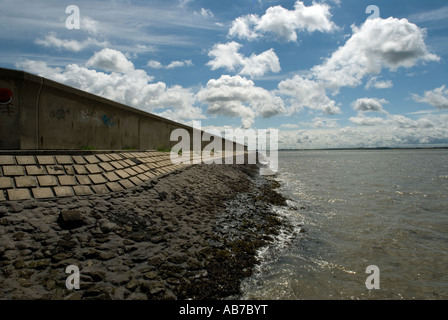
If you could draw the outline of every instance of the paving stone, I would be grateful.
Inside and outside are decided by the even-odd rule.
[[[97,194],[105,194],[109,192],[109,191],[106,186],[105,184],[101,184],[97,185],[92,185],[92,187],[93,191]]]
[[[12,178],[8,177],[0,177],[0,189],[14,188],[14,183]]]
[[[103,162],[108,162],[112,160],[107,154],[97,154],[96,157],[100,159]]]
[[[53,198],[54,196],[53,192],[51,188],[33,188],[32,191],[34,198],[40,199],[47,198]]]
[[[110,154],[108,155],[115,160],[121,160],[122,158],[119,154],[115,153]]]
[[[116,192],[124,190],[123,189],[123,188],[119,183],[115,182],[109,182],[105,184],[112,192]]]
[[[13,156],[5,155],[1,155],[0,158],[0,165],[14,165],[15,163],[14,157]]]
[[[130,166],[128,163],[122,160],[117,162],[121,165],[122,165],[123,168],[126,168]]]
[[[154,172],[156,175],[160,175],[166,173],[163,171],[159,168],[158,168],[154,170]]]
[[[149,169],[145,164],[141,164],[136,167],[137,168],[142,171],[142,173],[147,171]],[[134,169],[136,168],[134,167],[133,167]]]
[[[99,162],[99,165],[103,170],[108,171],[112,171],[116,169],[110,164],[106,162],[101,162],[100,164]]]
[[[20,177],[15,177],[15,182],[17,187],[20,188],[24,188],[35,187],[37,186],[37,182],[35,177],[27,176],[22,176]]]
[[[73,196],[74,194],[72,187],[67,186],[63,186],[61,187],[54,187],[53,189],[56,195],[56,196],[60,197],[69,196]]]
[[[76,185],[78,186],[74,186],[73,189],[76,195],[89,195],[93,194],[93,193],[92,189],[88,186],[84,185]]]
[[[155,174],[148,171],[146,172],[144,172],[143,175],[147,177],[148,181],[149,180],[156,176]]]
[[[29,165],[25,167],[28,175],[44,175],[46,174],[44,166],[30,165]]]
[[[67,175],[74,175],[75,173],[74,167],[70,165],[64,165],[64,168]]]
[[[134,176],[138,174],[138,173],[131,168],[124,168],[126,169],[122,169],[131,176]]]
[[[143,181],[136,176],[132,177],[128,179],[136,185],[139,185],[143,183]]]
[[[103,184],[107,182],[107,180],[102,176],[104,175],[98,174],[94,175],[89,175],[89,177],[94,184]]]
[[[79,175],[83,174],[87,174],[89,173],[84,165],[74,165],[73,167],[76,173],[77,174]]]
[[[129,177],[130,175],[126,172],[123,170],[118,170],[114,172],[121,178],[124,179]]]
[[[137,172],[137,174],[143,173],[145,170],[143,170],[140,166],[140,165],[136,166],[133,166],[132,169]]]
[[[95,155],[87,155],[89,156],[84,156],[85,159],[88,163],[93,164],[98,163],[100,162],[100,158],[99,160]]]
[[[17,164],[22,165],[27,165],[36,164],[36,160],[35,160],[34,156],[16,156],[16,158]]]
[[[86,164],[87,162],[84,158],[83,156],[73,156],[72,158],[75,162],[77,164]]]
[[[118,161],[114,161],[110,163],[115,169],[122,169],[124,168]]]
[[[87,175],[77,175],[76,178],[78,180],[79,184],[84,185],[91,185],[92,183],[90,179]]]
[[[127,189],[135,187],[135,185],[128,179],[123,179],[125,180],[120,180],[119,182],[123,187]]]
[[[144,182],[148,180],[150,180],[150,178],[144,174],[139,174],[137,177]]]
[[[3,172],[4,176],[21,176],[25,175],[25,171],[23,166],[3,166]]]
[[[65,175],[63,176],[58,176],[58,179],[61,186],[72,186],[77,185],[77,180],[76,182],[75,176]]]
[[[102,171],[100,167],[96,164],[88,164],[84,166],[86,167],[86,168],[90,174],[101,173],[102,173]]]
[[[123,158],[124,159],[134,156],[133,155],[132,153],[126,153],[128,152],[124,153],[120,153],[120,154]]]
[[[73,160],[71,156],[63,155],[56,155],[55,158],[58,164],[64,165],[73,164],[74,161]]]
[[[160,167],[156,164],[152,163],[147,163],[146,166],[151,169],[154,169]]]
[[[20,200],[31,199],[32,198],[30,193],[28,189],[8,189],[7,191],[9,200],[12,201]]]
[[[118,176],[113,172],[108,172],[103,174],[110,182],[114,182],[120,180],[120,177]]]
[[[124,159],[126,160],[122,160],[130,166],[132,166],[136,164],[135,162],[129,159]]]
[[[44,165],[52,165],[56,164],[54,157],[55,156],[36,156],[38,163]]]
[[[56,177],[54,176],[39,176],[37,177],[39,184],[39,186],[44,187],[56,186],[58,185],[58,181]]]
[[[46,169],[48,173],[48,174],[53,175],[65,175],[65,171],[63,166],[57,165],[48,165],[47,164]]]
[[[176,165],[172,164],[164,168],[170,172],[174,171],[179,167]]]
[[[164,167],[159,169],[157,169],[163,172],[164,173],[170,173],[171,171],[166,168],[168,167]]]
[[[0,190],[0,201],[6,201],[6,198],[3,190]]]

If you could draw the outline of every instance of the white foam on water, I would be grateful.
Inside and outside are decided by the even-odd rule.
[[[296,210],[293,202],[288,201],[288,208],[276,207],[273,208],[279,218],[285,223],[286,227],[282,227],[272,241],[266,246],[260,248],[257,252],[257,259],[259,263],[255,266],[254,271],[252,276],[243,280],[241,286],[242,296],[238,299],[277,299],[280,295],[282,298],[289,297],[293,297],[291,290],[291,281],[292,275],[286,268],[282,267],[280,261],[285,251],[289,249],[294,242],[299,241],[301,231],[303,222],[303,218]]]

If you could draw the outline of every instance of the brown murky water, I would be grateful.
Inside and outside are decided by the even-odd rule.
[[[282,185],[280,191],[290,199],[288,208],[279,208],[279,213],[296,225],[297,234],[282,234],[276,243],[260,252],[261,263],[256,274],[243,282],[244,299],[448,299],[448,150],[337,150],[331,151],[289,151],[279,152],[279,165],[278,178]],[[377,285],[380,289],[367,289],[366,280],[371,275],[377,278],[369,278],[369,283]],[[366,268],[372,265],[377,266],[379,272],[366,274]]]

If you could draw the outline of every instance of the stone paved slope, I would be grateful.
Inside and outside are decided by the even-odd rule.
[[[168,173],[185,166],[173,164],[170,159],[170,153],[153,151],[139,152],[108,153],[87,155],[0,155],[0,201],[14,200],[39,199],[73,196],[101,194],[120,191],[135,187],[152,178]]]

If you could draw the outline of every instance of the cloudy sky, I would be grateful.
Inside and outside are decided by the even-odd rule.
[[[54,0],[2,0],[0,4],[0,67],[23,70],[180,122],[190,124],[195,120],[201,121],[203,128],[228,128],[279,129],[279,148],[387,147],[448,146],[448,3],[444,0],[325,0],[308,1],[268,0],[150,0],[72,1]],[[70,5],[76,5],[79,10],[79,29],[75,12]]]

